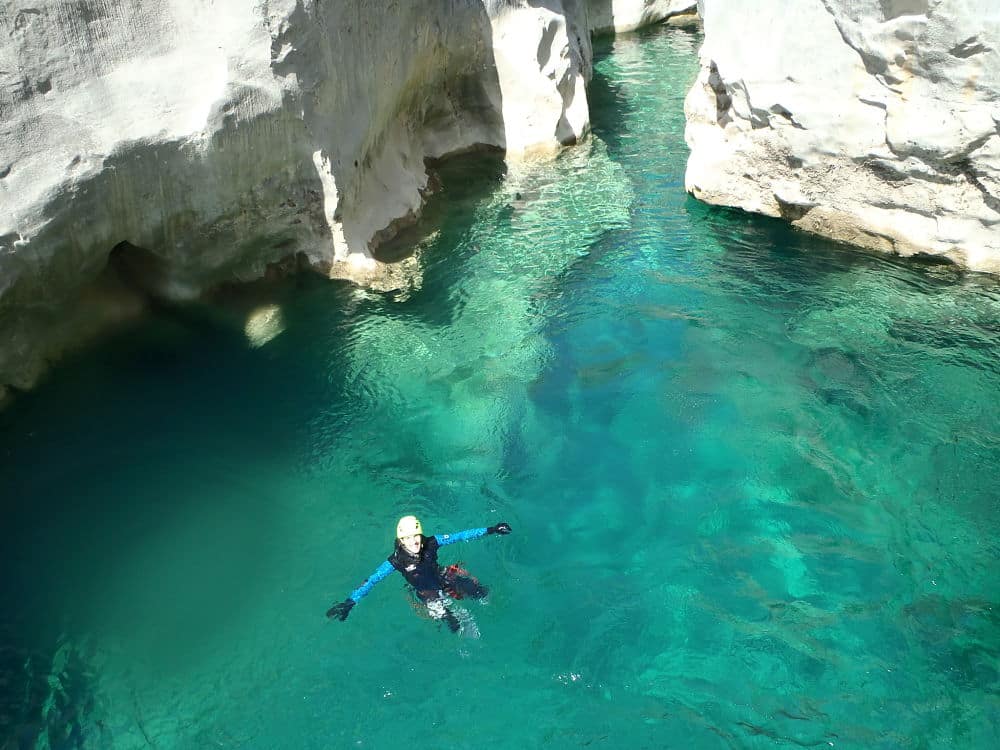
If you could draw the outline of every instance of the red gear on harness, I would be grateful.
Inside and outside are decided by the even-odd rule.
[[[465,598],[464,594],[455,585],[458,578],[463,578],[472,582],[475,587],[479,587],[479,581],[459,564],[451,564],[443,568],[441,575],[442,585],[442,591],[455,601]],[[425,601],[418,591],[407,585],[410,595],[410,604],[417,613],[423,617],[429,618]],[[425,592],[428,598],[432,597],[434,592]]]
[[[460,600],[464,598],[463,593],[454,585],[457,578],[462,577],[473,582],[474,585],[479,586],[478,580],[458,564],[450,564],[445,568],[442,576],[446,586],[444,590],[448,593],[450,597],[456,600]]]

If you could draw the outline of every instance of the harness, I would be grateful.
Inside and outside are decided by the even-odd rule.
[[[409,553],[397,540],[393,554],[388,559],[391,565],[398,570],[407,582],[418,594],[423,599],[437,598],[437,592],[444,587],[443,573],[437,559],[439,545],[436,538],[421,535],[421,547],[416,555]]]
[[[452,564],[442,568],[437,560],[439,544],[436,538],[421,535],[421,548],[416,555],[409,553],[397,540],[393,554],[387,559],[393,567],[400,572],[419,601],[425,603],[441,598],[443,594],[455,600],[464,598],[464,594],[455,584],[460,577],[466,579],[478,586],[478,581],[458,564]]]

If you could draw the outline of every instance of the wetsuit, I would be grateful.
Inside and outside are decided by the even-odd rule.
[[[419,598],[428,608],[428,612],[436,619],[444,619],[452,630],[458,630],[460,626],[456,617],[447,606],[447,597],[458,598],[482,598],[489,592],[474,579],[461,574],[455,565],[443,569],[438,562],[438,548],[449,544],[479,538],[488,534],[490,530],[486,528],[476,528],[456,533],[430,536],[421,535],[421,546],[417,554],[411,554],[397,540],[392,554],[356,589],[348,596],[355,604],[370,592],[375,585],[396,570],[400,572]]]

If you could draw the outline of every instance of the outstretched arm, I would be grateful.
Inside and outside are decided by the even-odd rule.
[[[440,546],[444,546],[450,544],[462,541],[466,541],[479,538],[488,534],[492,534],[497,533],[502,535],[511,533],[511,527],[506,522],[502,522],[494,526],[470,529],[450,534],[443,534],[435,535],[435,538]]]
[[[361,598],[367,595],[374,586],[393,572],[394,568],[388,561],[384,561],[359,587],[352,592],[345,601],[334,605],[325,614],[330,618],[337,617],[342,621],[346,620],[351,610]]]
[[[357,588],[348,597],[356,603],[362,598],[367,595],[376,584],[392,573],[394,569],[391,563],[387,561],[383,561],[370,577],[369,577]]]

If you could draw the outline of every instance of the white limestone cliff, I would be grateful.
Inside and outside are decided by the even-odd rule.
[[[378,10],[360,0],[268,0],[81,0],[71,3],[0,2],[0,215],[0,386],[31,387],[50,358],[114,320],[136,314],[150,295],[174,300],[194,297],[220,283],[258,278],[278,264],[301,264],[377,286],[395,285],[397,270],[374,261],[372,249],[418,213],[429,185],[425,160],[486,146],[505,149],[510,159],[574,142],[590,127],[585,85],[591,74],[590,13],[603,31],[658,20],[693,4],[660,0],[494,0],[386,2]]]
[[[621,32],[632,31],[662,20],[693,14],[697,8],[697,0],[588,0],[588,14],[591,31],[599,32]]]
[[[1000,273],[1000,4],[993,0],[796,0],[701,0],[705,33],[700,76],[686,99],[687,139],[692,151],[686,175],[687,189],[701,200],[787,219],[805,230],[872,249],[908,255],[922,253],[943,256],[972,269]]]

